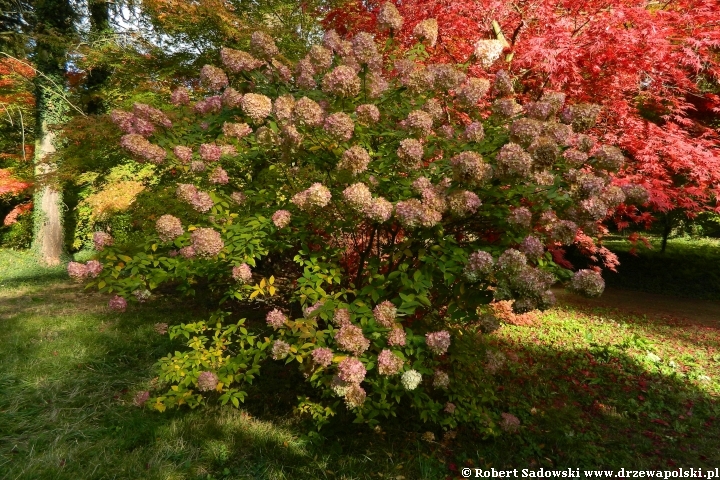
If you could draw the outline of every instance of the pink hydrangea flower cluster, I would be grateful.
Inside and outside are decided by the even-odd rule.
[[[367,64],[371,70],[378,69],[381,65],[382,59],[378,51],[373,35],[367,32],[358,32],[352,39],[353,55],[360,64]]]
[[[370,342],[368,339],[363,336],[362,329],[351,324],[343,324],[335,335],[335,341],[342,350],[350,352],[356,355],[360,355],[369,348]]]
[[[244,113],[250,117],[255,122],[259,122],[266,118],[272,112],[272,102],[270,98],[261,94],[247,93],[249,94],[244,95],[241,103],[241,107]]]
[[[492,111],[501,118],[508,119],[512,118],[516,116],[521,113],[523,109],[521,105],[518,104],[514,98],[501,98],[494,101],[492,105]]]
[[[363,183],[359,182],[347,187],[343,192],[343,196],[346,202],[353,208],[359,211],[362,211],[369,206],[372,200],[372,194],[367,186]]]
[[[145,120],[159,126],[166,128],[172,128],[172,123],[168,117],[160,110],[143,103],[134,103],[133,108],[133,114],[139,119]]]
[[[456,409],[456,405],[454,403],[448,402],[447,402],[444,408],[444,411],[449,414],[453,415]]]
[[[190,164],[190,171],[194,173],[199,173],[205,171],[206,167],[206,164],[202,161],[198,160],[196,161],[192,161]]]
[[[574,222],[567,220],[561,220],[552,226],[550,233],[553,240],[563,245],[571,245],[575,240],[578,228]]]
[[[281,340],[276,340],[273,344],[271,351],[273,360],[278,360],[286,358],[290,351],[290,346],[288,343]]]
[[[402,326],[397,325],[388,333],[387,342],[389,346],[406,346],[406,333]]]
[[[357,384],[349,385],[345,394],[345,400],[347,407],[351,409],[359,407],[363,404],[366,398],[366,393],[364,389]]]
[[[293,96],[288,94],[289,95],[282,95],[275,99],[273,106],[273,113],[276,119],[280,122],[289,122],[292,120],[293,110],[295,106],[295,100]]]
[[[328,69],[332,65],[333,59],[333,54],[331,50],[323,46],[319,45],[313,45],[308,52],[307,57],[312,63],[315,70],[319,72]]]
[[[573,141],[573,132],[571,127],[562,123],[552,122],[544,123],[543,130],[543,135],[544,135],[550,138],[559,145],[570,146]]]
[[[171,94],[171,98],[170,100],[172,104],[177,106],[189,104],[190,100],[189,93],[187,89],[183,87],[177,87]]]
[[[504,70],[501,70],[496,73],[493,86],[493,89],[497,95],[502,96],[511,96],[514,92],[513,81],[508,72]]]
[[[536,237],[531,235],[525,238],[518,249],[522,252],[530,259],[536,260],[543,256],[545,251],[543,243]]]
[[[494,261],[492,255],[484,251],[477,251],[470,254],[468,258],[468,261],[464,269],[465,276],[472,282],[478,281],[490,274],[494,266]]]
[[[264,59],[269,60],[279,54],[279,50],[276,45],[274,39],[266,33],[259,31],[252,32],[250,45],[251,51],[259,57]]]
[[[251,269],[249,265],[245,263],[232,268],[232,276],[234,280],[238,282],[244,284],[252,282],[252,273]]]
[[[490,83],[487,79],[475,78],[471,78],[457,91],[457,98],[464,104],[468,106],[475,106],[488,92],[490,88]]]
[[[506,143],[500,150],[495,157],[497,161],[498,170],[498,174],[502,176],[512,176],[527,177],[530,173],[533,161],[531,156],[519,145],[515,143]]]
[[[369,219],[382,223],[390,219],[394,208],[391,202],[382,197],[377,197],[372,199],[369,205],[367,205],[363,212]]]
[[[603,292],[605,287],[605,283],[600,274],[594,270],[586,269],[576,271],[571,280],[570,286],[571,290],[584,296],[592,298],[600,296]]]
[[[177,145],[173,148],[173,152],[178,159],[183,163],[189,163],[192,159],[193,152],[191,148],[184,146]]]
[[[439,212],[443,212],[446,207],[446,203],[445,192],[449,183],[449,178],[437,185],[433,185],[426,177],[422,176],[415,180],[412,185],[414,190],[421,195],[423,204]]]
[[[482,141],[485,136],[484,129],[482,123],[478,122],[473,122],[466,126],[464,133],[464,136],[467,141],[472,142],[478,143]]]
[[[464,216],[475,213],[482,204],[479,198],[475,193],[468,191],[455,191],[447,197],[447,206],[452,213],[458,216]]]
[[[262,61],[257,59],[250,54],[244,51],[227,48],[222,48],[220,53],[221,55],[221,60],[225,66],[233,73],[239,73],[245,71],[250,71],[258,68],[266,64]]]
[[[447,373],[440,370],[435,370],[434,374],[433,383],[433,387],[440,389],[448,389],[450,381],[449,376]]]
[[[267,313],[266,320],[267,324],[275,329],[280,328],[284,325],[287,320],[287,316],[279,309],[274,309]]]
[[[524,270],[527,265],[527,258],[523,253],[516,249],[508,249],[502,253],[498,259],[497,266],[499,272],[511,278]]]
[[[611,171],[617,171],[622,167],[625,161],[625,158],[621,151],[616,147],[609,145],[602,145],[593,155],[595,162],[595,167]]]
[[[97,277],[103,269],[102,264],[96,260],[92,260],[84,264],[76,262],[69,262],[67,267],[68,275],[75,280],[80,281],[88,277],[93,278]]]
[[[221,96],[212,96],[196,102],[193,108],[195,112],[204,115],[211,113],[216,113],[221,111],[222,107],[222,100]]]
[[[367,94],[369,98],[378,98],[389,88],[390,84],[380,73],[375,71],[372,71],[367,74],[365,83],[365,87]]]
[[[109,246],[113,245],[114,241],[113,237],[109,234],[105,232],[100,231],[96,231],[93,235],[94,250],[100,251],[103,250],[105,246]]]
[[[156,222],[156,230],[160,238],[164,242],[169,242],[182,235],[184,232],[181,221],[177,218],[171,215],[165,214],[160,217]]]
[[[621,187],[623,191],[626,196],[626,201],[632,204],[637,205],[642,205],[646,204],[649,200],[649,194],[646,188],[641,185],[633,184],[629,184]]]
[[[492,175],[492,167],[484,161],[478,152],[466,151],[458,154],[451,158],[450,162],[452,166],[454,179],[459,182],[471,185],[481,185],[488,181]]]
[[[370,156],[366,150],[359,145],[355,145],[344,152],[338,165],[338,169],[350,171],[353,175],[358,175],[366,170],[371,160]]]
[[[239,191],[234,191],[230,196],[231,199],[238,205],[242,205],[247,201],[247,197],[244,193]]]
[[[328,348],[323,347],[319,347],[314,349],[311,353],[312,358],[314,363],[319,366],[326,367],[330,366],[332,362],[334,356],[332,350]]]
[[[430,47],[434,47],[437,41],[438,33],[438,24],[436,19],[431,18],[429,19],[423,20],[416,25],[413,30],[413,35],[422,40],[426,40]]]
[[[340,362],[338,366],[338,377],[343,381],[354,384],[360,384],[365,378],[367,371],[364,365],[359,359],[352,357],[348,357]]]
[[[356,113],[358,122],[365,125],[371,125],[378,122],[380,119],[380,114],[379,110],[375,105],[371,104],[361,104],[356,109]]]
[[[223,134],[229,137],[240,139],[252,133],[251,127],[246,123],[235,123],[225,122],[223,125]]]
[[[291,213],[286,210],[277,210],[272,216],[272,221],[277,228],[281,229],[286,227],[290,223],[291,217]]]
[[[386,300],[377,305],[373,310],[373,315],[377,323],[382,326],[386,328],[392,328],[395,322],[395,319],[397,315],[397,309],[393,303]]]
[[[208,178],[209,182],[215,184],[226,184],[230,181],[227,173],[222,167],[218,166],[211,173]]]
[[[378,356],[378,362],[377,360],[379,374],[388,376],[397,374],[401,372],[404,364],[403,360],[388,349],[384,349]]]
[[[529,146],[537,137],[541,135],[543,128],[542,122],[531,118],[519,118],[511,124],[509,132],[511,141],[525,147]]]
[[[595,125],[598,116],[601,110],[601,106],[594,104],[580,103],[578,104],[570,105],[561,112],[561,119],[564,123],[571,124],[574,130],[578,132],[582,132],[591,128]]]
[[[347,308],[340,308],[335,311],[333,317],[333,323],[338,326],[341,327],[345,325],[351,325],[350,313]]]
[[[178,254],[184,258],[189,259],[191,259],[195,257],[195,251],[193,247],[193,246],[182,247],[178,252]]]
[[[126,311],[127,305],[127,301],[122,297],[116,295],[108,301],[108,308],[113,311],[122,312]]]
[[[215,144],[201,144],[199,148],[199,154],[203,161],[208,162],[213,162],[219,160],[222,155],[222,148]]]
[[[350,116],[342,112],[337,112],[326,117],[323,127],[330,137],[337,141],[347,141],[352,138],[354,131],[354,123]]]
[[[179,184],[175,194],[179,197],[178,198],[190,204],[198,212],[204,213],[210,210],[214,204],[209,194],[198,190],[193,184]]]
[[[298,87],[304,89],[314,89],[317,85],[314,77],[315,73],[315,69],[310,59],[306,57],[302,59],[297,63],[296,70],[297,73],[295,82]]]
[[[200,78],[201,82],[213,90],[220,90],[229,85],[228,77],[223,70],[215,66],[206,64],[202,68],[200,72]]]
[[[197,381],[198,390],[203,391],[210,391],[215,390],[217,386],[219,381],[217,376],[214,372],[204,371],[199,374]]]
[[[507,432],[514,432],[518,430],[520,426],[520,420],[515,416],[509,413],[504,413],[501,414],[502,419],[500,425],[503,430]]]
[[[421,167],[421,163],[424,153],[424,148],[421,142],[412,138],[410,138],[401,140],[400,145],[396,152],[403,166],[409,169],[416,169]]]
[[[584,165],[588,160],[589,156],[585,153],[577,149],[571,148],[563,152],[563,157],[567,163],[569,165],[573,167],[580,167]]]
[[[354,69],[346,65],[340,65],[335,68],[324,76],[322,80],[322,91],[330,95],[334,95],[339,97],[348,98],[356,96],[360,92],[361,84],[361,80]]]
[[[523,228],[529,228],[531,224],[532,218],[532,214],[528,208],[524,207],[520,207],[513,209],[507,220],[509,224]]]
[[[301,97],[295,104],[293,114],[294,118],[297,123],[311,127],[316,127],[322,125],[324,119],[325,113],[321,106],[313,100],[306,97]]]
[[[466,81],[467,75],[449,64],[432,64],[427,66],[428,70],[433,77],[434,86],[439,89],[448,90],[455,90]]]
[[[404,20],[393,3],[386,1],[380,8],[377,18],[378,26],[383,29],[398,30],[402,27]]]
[[[195,255],[202,257],[208,258],[216,256],[225,246],[220,233],[210,228],[198,228],[192,232],[191,237],[192,245]]]
[[[429,136],[432,132],[433,120],[431,116],[427,112],[420,110],[415,110],[410,112],[405,120],[405,126],[422,138]]]
[[[297,206],[300,210],[310,210],[314,208],[321,208],[328,205],[332,197],[331,192],[324,186],[320,183],[315,183],[306,190],[300,192],[292,197],[291,202]]]
[[[451,341],[450,332],[443,330],[442,331],[427,333],[426,336],[426,343],[428,347],[433,353],[437,355],[441,355],[446,353]]]
[[[147,138],[155,132],[155,127],[151,122],[137,117],[132,113],[120,110],[113,110],[110,115],[111,119],[124,133],[131,134],[137,134]]]
[[[161,147],[151,143],[141,135],[135,134],[127,134],[121,137],[120,145],[129,151],[134,155],[156,164],[161,164],[164,160],[166,156],[166,151]]]
[[[415,228],[420,226],[428,228],[432,227],[442,220],[442,213],[424,204],[416,199],[411,199],[398,202],[395,207],[395,214],[402,225],[407,228]]]
[[[481,39],[476,42],[474,46],[474,56],[483,67],[484,68],[489,68],[495,61],[499,59],[505,47],[504,41],[493,39]]]
[[[240,107],[242,100],[243,95],[232,87],[227,87],[223,92],[221,96],[222,104],[228,108],[236,108]]]

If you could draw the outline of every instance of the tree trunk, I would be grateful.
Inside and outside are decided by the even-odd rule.
[[[35,175],[38,180],[39,187],[34,199],[35,211],[35,226],[34,249],[40,258],[41,262],[49,266],[54,266],[60,264],[63,251],[63,234],[61,209],[62,195],[59,189],[52,183],[51,176],[55,169],[54,164],[47,162],[47,157],[55,153],[53,142],[55,134],[43,128],[40,133],[36,148],[36,160]]]
[[[33,248],[41,263],[52,266],[60,263],[63,252],[63,235],[61,205],[62,199],[61,190],[54,180],[53,175],[56,168],[51,156],[55,151],[54,141],[56,134],[52,129],[68,120],[66,100],[64,97],[67,49],[74,32],[74,23],[77,13],[69,0],[43,0],[34,2],[34,16],[33,35],[35,40],[34,57],[38,74],[35,78],[36,124],[36,155],[35,160],[36,190],[34,222],[35,234],[33,241]]]
[[[665,215],[664,221],[664,225],[662,235],[661,250],[660,254],[665,254],[668,238],[672,230],[673,222],[669,213]]]

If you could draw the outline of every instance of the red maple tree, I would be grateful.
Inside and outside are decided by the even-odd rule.
[[[500,69],[508,70],[517,81],[526,100],[536,100],[544,90],[561,90],[569,94],[568,103],[593,102],[603,106],[602,118],[593,132],[605,141],[619,145],[631,159],[615,180],[619,185],[628,182],[643,184],[650,193],[650,209],[658,212],[683,211],[690,217],[707,208],[720,212],[717,195],[720,182],[720,137],[712,125],[720,113],[720,97],[711,92],[717,90],[720,77],[720,11],[715,0],[630,1],[626,0],[475,0],[462,2],[447,0],[405,0],[394,3],[404,18],[403,27],[392,35],[406,49],[417,42],[412,33],[415,25],[426,18],[436,18],[440,34],[434,47],[426,47],[431,62],[469,64],[469,73],[482,77],[491,77]],[[329,12],[325,19],[326,27],[345,35],[374,28],[382,2],[352,0],[349,4]],[[507,43],[505,57],[485,71],[472,61],[475,41],[496,38],[492,22],[497,22]],[[652,215],[621,206],[615,217],[619,227],[628,226],[627,220],[649,223]]]

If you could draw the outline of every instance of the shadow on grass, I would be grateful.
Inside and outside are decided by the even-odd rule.
[[[495,334],[482,337],[478,348],[504,351],[508,360],[492,375],[498,386],[496,412],[511,412],[522,420],[520,431],[484,441],[470,429],[460,429],[456,438],[442,441],[443,433],[413,420],[411,408],[401,409],[400,418],[385,423],[382,433],[338,419],[323,431],[325,439],[311,444],[304,436],[312,426],[291,415],[298,395],[311,393],[299,373],[268,362],[242,410],[220,407],[159,413],[133,406],[134,393],[151,388],[156,359],[182,346],[154,332],[153,322],[179,323],[194,320],[192,310],[161,301],[119,316],[91,309],[93,299],[43,291],[35,308],[19,310],[11,319],[3,320],[0,338],[0,478],[45,479],[163,478],[266,479],[358,479],[402,476],[408,479],[460,478],[456,471],[466,465],[501,468],[624,468],[713,467],[720,463],[720,429],[718,422],[717,384],[711,387],[668,365],[658,340],[629,331],[612,338],[619,325],[557,315],[548,320],[548,327],[505,327]],[[437,442],[419,442],[424,431],[433,429]],[[660,361],[648,357],[646,350],[657,351]],[[648,330],[662,328],[648,322]],[[84,300],[88,308],[76,308]],[[670,330],[661,338],[672,338]]]

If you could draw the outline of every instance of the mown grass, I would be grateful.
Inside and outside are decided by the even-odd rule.
[[[362,479],[377,478],[432,479],[459,478],[462,466],[506,468],[574,468],[713,467],[720,464],[720,382],[720,325],[705,326],[664,319],[631,316],[608,309],[583,310],[565,307],[546,312],[540,325],[529,327],[506,326],[483,339],[484,346],[503,352],[507,359],[494,375],[498,385],[496,411],[513,413],[522,420],[520,431],[485,441],[466,428],[458,430],[454,439],[417,422],[391,421],[379,433],[363,426],[335,422],[323,430],[325,439],[310,441],[305,435],[312,426],[291,412],[298,394],[308,393],[299,375],[270,366],[240,410],[216,406],[196,411],[181,410],[161,414],[133,405],[135,392],[153,387],[155,360],[181,346],[154,332],[154,322],[178,323],[204,316],[204,311],[163,298],[120,315],[105,310],[105,298],[87,294],[52,271],[46,276],[34,267],[18,267],[17,253],[0,253],[0,313],[0,479]],[[420,440],[426,430],[432,430],[437,440],[431,442]]]
[[[648,235],[651,249],[638,242],[636,252],[630,253],[632,246],[627,240],[617,237],[605,241],[606,246],[618,255],[621,263],[617,274],[609,273],[604,275],[609,286],[624,288],[684,297],[720,300],[720,239],[695,239],[682,237],[669,239],[665,253],[661,253],[661,238]]]

